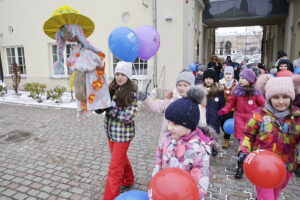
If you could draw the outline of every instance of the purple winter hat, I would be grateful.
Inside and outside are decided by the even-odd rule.
[[[256,76],[254,72],[250,69],[246,69],[242,71],[239,75],[246,79],[250,84],[254,84],[256,81]]]

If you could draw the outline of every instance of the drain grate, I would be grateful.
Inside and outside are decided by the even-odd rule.
[[[3,144],[14,143],[18,143],[24,141],[28,139],[33,135],[32,133],[20,130],[14,130],[12,131],[11,131],[5,134],[0,136],[0,143]]]

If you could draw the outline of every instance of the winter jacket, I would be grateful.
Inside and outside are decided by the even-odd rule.
[[[219,84],[224,86],[224,90],[225,104],[226,106],[229,103],[233,95],[233,93],[232,93],[234,88],[238,85],[238,81],[236,80],[235,79],[231,87],[230,88],[226,88],[225,84],[226,84],[225,78],[224,78],[220,80],[219,83]],[[233,111],[236,109],[234,108],[233,107],[231,111]]]
[[[189,135],[181,137],[177,139],[172,138],[169,133],[165,135],[160,145],[157,150],[156,157],[156,162],[154,170],[152,176],[153,176],[161,170],[167,168],[173,167],[180,168],[189,173],[193,177],[196,182],[198,186],[201,200],[204,200],[208,189],[210,177],[210,158],[211,148],[209,144],[210,140],[200,129],[196,128],[197,129],[189,134]]]
[[[237,96],[233,95],[230,101],[225,107],[221,109],[224,113],[224,114],[228,114],[232,109],[233,108],[235,108],[234,119],[234,136],[240,140],[244,139],[243,138],[243,131],[246,124],[247,124],[253,113],[257,108],[262,107],[265,105],[265,100],[263,96],[264,95],[256,95],[248,97],[246,96]]]
[[[135,135],[135,128],[134,119],[137,113],[138,106],[137,105],[136,93],[134,93],[135,99],[131,105],[127,107],[122,107],[114,106],[110,111],[106,113],[104,124],[104,127],[106,131],[108,137],[111,141],[116,142],[130,142],[133,138]],[[114,96],[111,98],[113,99],[116,97]]]
[[[261,108],[257,110],[249,121],[245,128],[243,140],[240,146],[240,151],[247,153],[258,149],[262,149],[272,151],[278,154],[282,159],[286,165],[288,171],[292,171],[295,170],[296,166],[297,147],[300,139],[300,109],[293,105],[291,114],[284,119],[280,122],[272,113],[265,108]]]
[[[206,111],[206,115],[207,125],[208,125],[214,128],[217,133],[220,133],[220,118],[217,113],[220,109],[224,107],[225,103],[225,100],[223,92],[223,87],[218,87],[218,88],[215,94],[209,99],[207,99]]]

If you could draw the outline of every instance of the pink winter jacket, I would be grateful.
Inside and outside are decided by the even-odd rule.
[[[263,96],[264,95],[257,95],[249,97],[245,96],[237,96],[233,95],[229,103],[223,108],[220,110],[223,111],[225,115],[226,114],[230,112],[232,108],[235,108],[234,119],[234,136],[240,140],[242,140],[244,135],[243,132],[244,128],[253,114],[253,113],[257,108],[262,107],[265,105],[265,100]]]
[[[175,100],[173,99],[168,99],[158,100],[154,100],[150,97],[146,97],[148,98],[144,101],[143,100],[143,104],[147,111],[156,113],[160,113],[163,114],[168,106]],[[161,141],[163,136],[167,133],[167,121],[164,116],[163,119],[160,132],[159,141],[159,145]]]

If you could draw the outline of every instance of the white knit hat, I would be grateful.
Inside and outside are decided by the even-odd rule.
[[[132,79],[132,64],[131,62],[127,62],[121,61],[119,62],[118,62],[116,66],[114,74],[115,73],[119,72],[125,75],[130,79]]]

